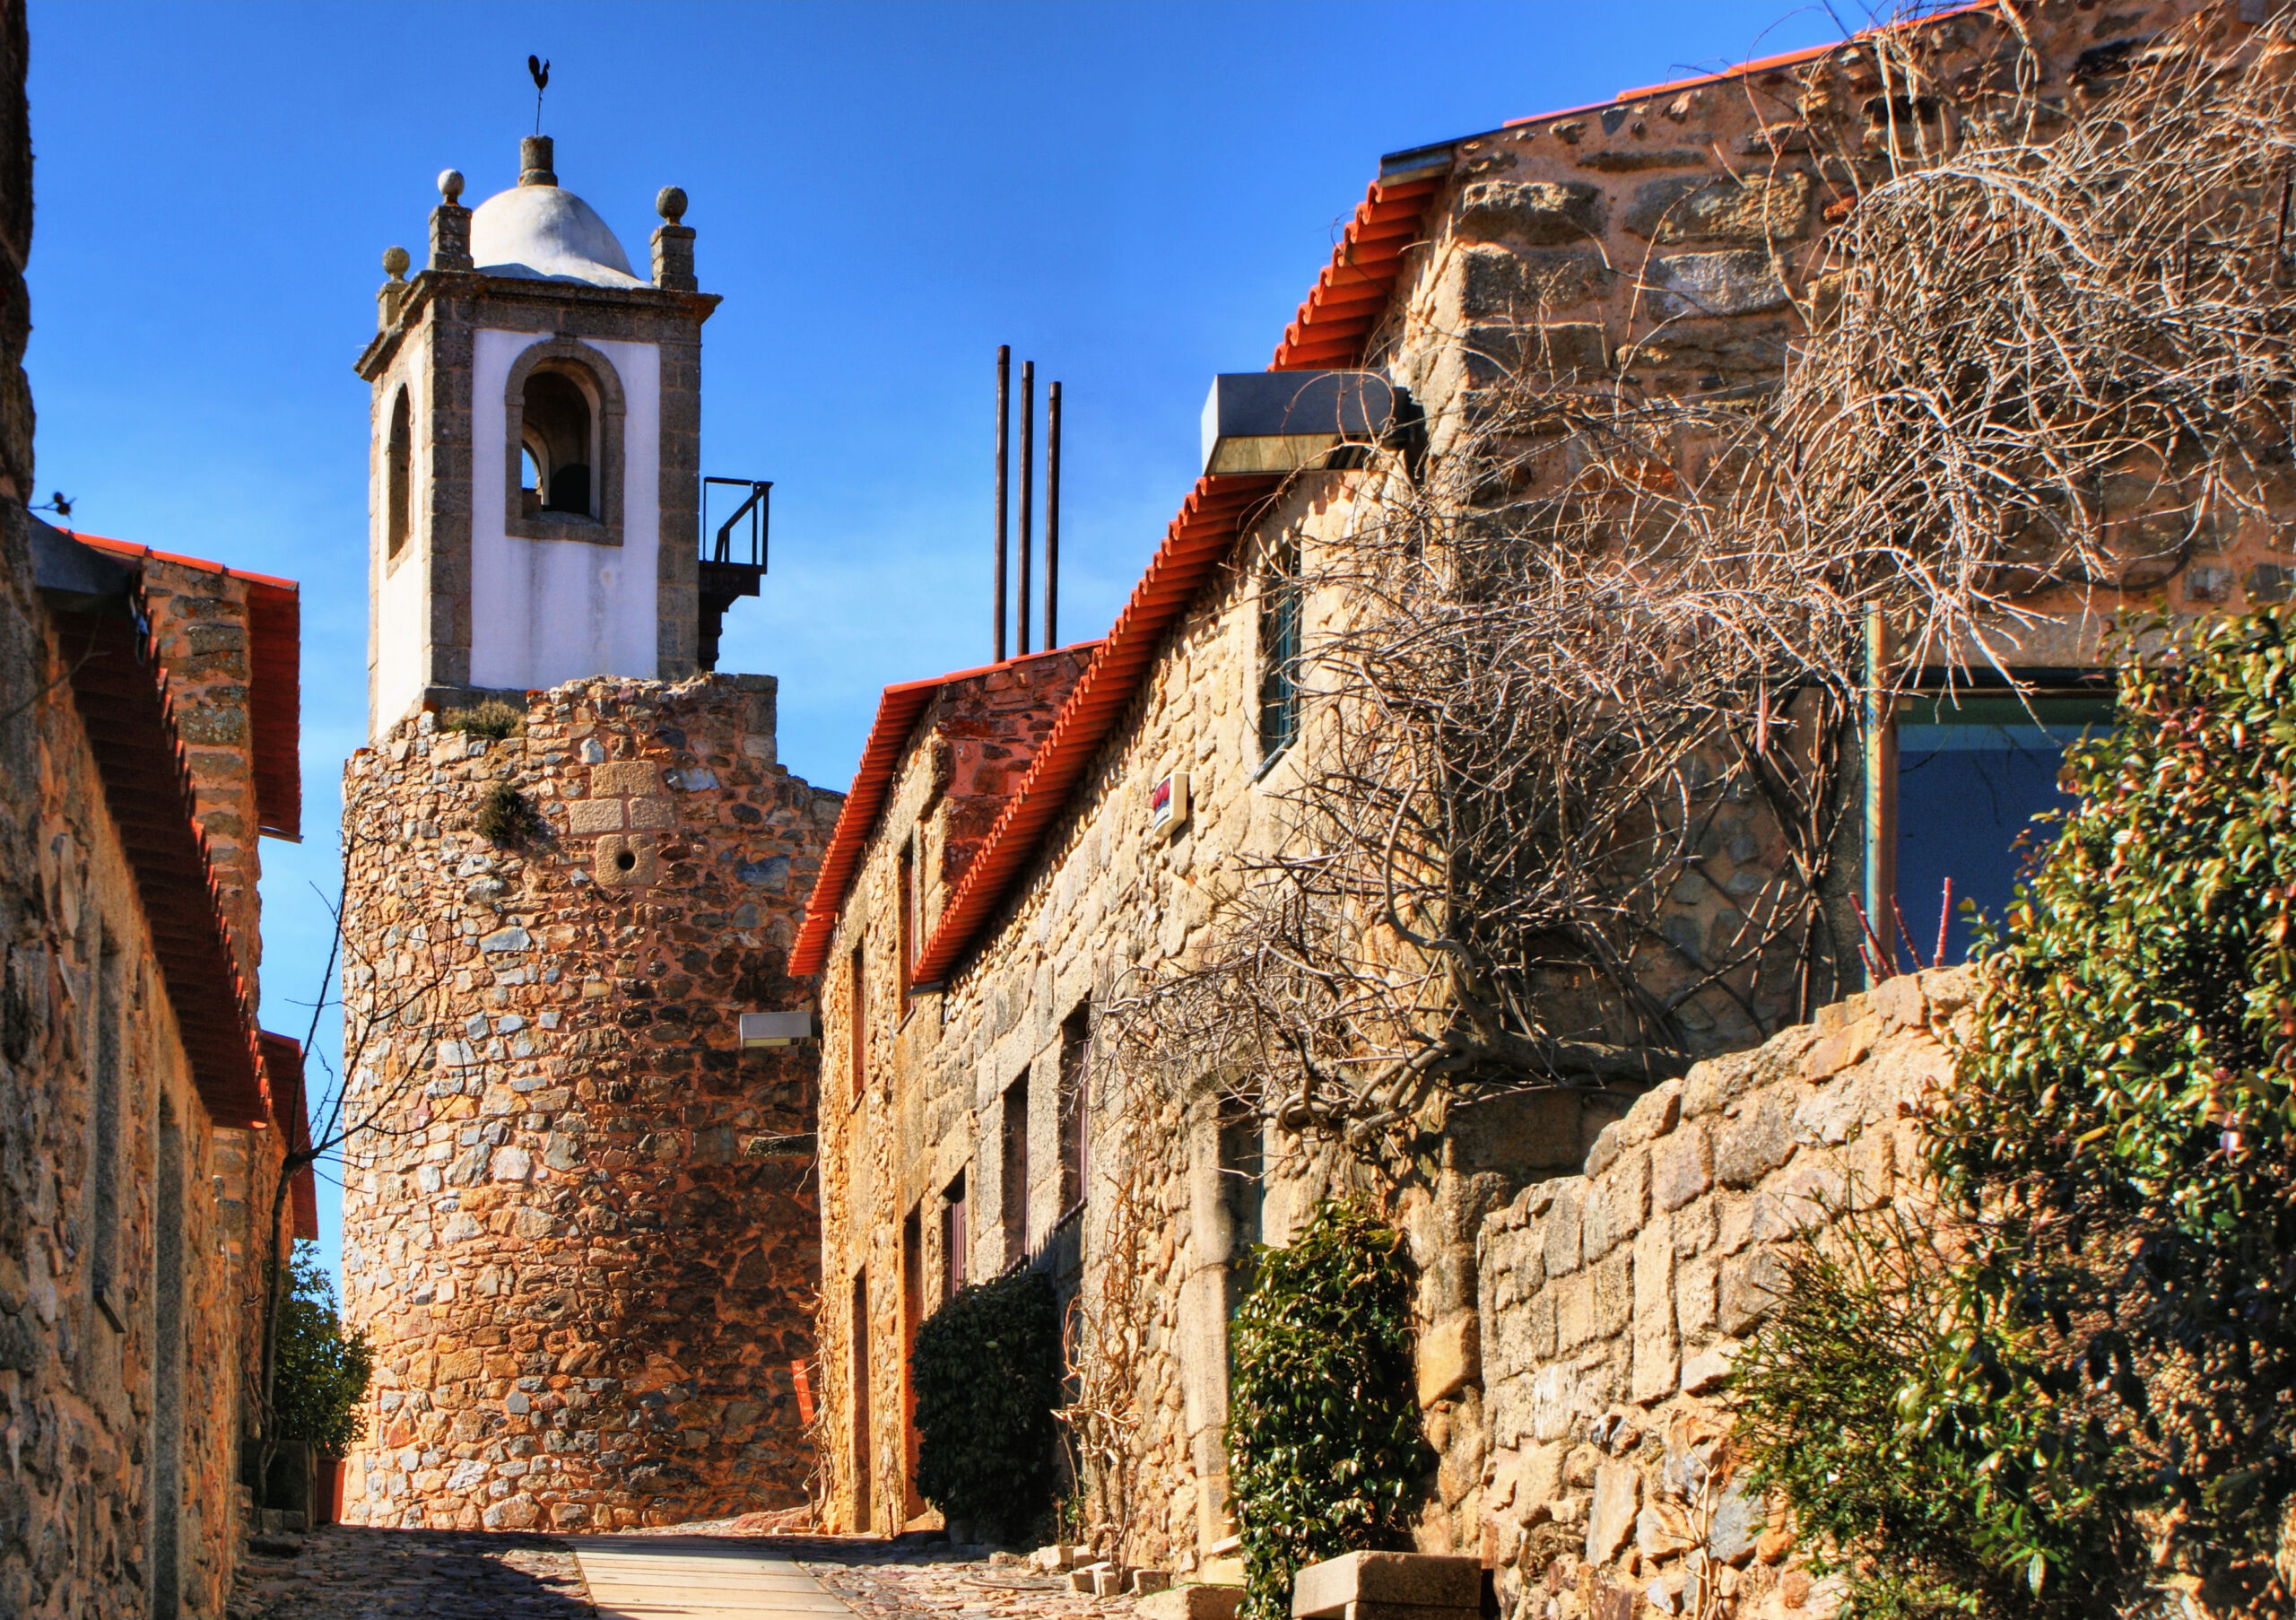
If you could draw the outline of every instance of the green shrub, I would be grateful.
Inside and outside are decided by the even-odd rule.
[[[1318,1206],[1290,1247],[1257,1250],[1259,1274],[1233,1325],[1234,1367],[1228,1431],[1231,1485],[1248,1567],[1244,1620],[1281,1620],[1289,1616],[1291,1580],[1300,1566],[1352,1550],[1411,1548],[1410,1521],[1433,1458],[1422,1438],[1415,1395],[1409,1265],[1402,1237],[1359,1203],[1327,1201]]]
[[[1759,1487],[1789,1504],[1812,1572],[1847,1579],[1849,1613],[1862,1620],[1956,1615],[2074,1616],[2113,1613],[2131,1553],[2128,1519],[2094,1488],[2116,1468],[2109,1434],[2092,1430],[2080,1392],[2048,1389],[2033,1323],[1976,1286],[1928,1230],[1889,1213],[1849,1220],[1788,1251],[1786,1280],[1769,1320],[1734,1365],[1731,1398],[1737,1415],[1733,1442]]]
[[[2068,752],[2064,781],[2078,800],[1981,949],[1983,985],[1957,1085],[1926,1128],[1926,1153],[1955,1226],[1947,1250],[1921,1254],[1906,1233],[1867,1224],[1801,1254],[1779,1310],[1743,1363],[1735,1399],[1756,1468],[1849,1575],[1852,1613],[2110,1614],[2169,1575],[2197,1587],[2211,1609],[2286,1613],[2291,1595],[2272,1563],[2296,1485],[2296,616],[2277,609],[2135,637],[2119,673],[2118,731]]]
[[[1025,1271],[966,1286],[919,1327],[911,1362],[919,1445],[916,1485],[920,1494],[952,1520],[966,1520],[1012,1538],[1030,1530],[1052,1505],[1056,1485],[1056,1407],[1059,1405],[1063,1360],[1058,1310],[1050,1284],[1039,1272]]]
[[[344,1331],[332,1285],[316,1259],[317,1244],[299,1241],[291,1263],[289,1290],[280,1307],[274,1378],[274,1403],[280,1441],[306,1444],[322,1457],[340,1457],[364,1434],[366,1416],[361,1407],[374,1359],[364,1329]]]
[[[509,782],[496,783],[482,804],[476,817],[476,831],[497,848],[520,848],[542,837],[547,831],[547,822],[525,797]]]
[[[523,731],[526,718],[523,710],[498,699],[486,699],[474,705],[441,711],[436,723],[441,731],[458,732],[498,740]]]

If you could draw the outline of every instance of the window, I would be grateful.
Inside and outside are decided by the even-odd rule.
[[[1222,1120],[1219,1137],[1219,1163],[1221,1194],[1229,1232],[1227,1304],[1231,1320],[1257,1277],[1255,1247],[1264,1241],[1265,1164],[1262,1123],[1257,1114],[1231,1109]]]
[[[124,1301],[119,1294],[117,1276],[120,1217],[120,1135],[122,1036],[121,951],[108,928],[101,933],[98,964],[92,1099],[92,1222],[90,1248],[90,1278],[94,1302],[115,1329],[124,1330]]]
[[[533,469],[534,483],[524,490],[527,510],[596,517],[593,503],[594,414],[587,393],[573,375],[562,370],[538,369],[526,377],[521,420],[521,444],[526,465]]]
[[[853,1275],[851,1292],[851,1458],[855,1516],[852,1529],[861,1533],[871,1529],[872,1478],[868,1300],[865,1267]]]
[[[1004,1093],[1002,1112],[1002,1206],[1004,1264],[1009,1266],[1025,1255],[1028,1237],[1029,1152],[1029,1074],[1025,1068]]]
[[[403,550],[412,528],[411,436],[411,407],[408,391],[402,386],[394,397],[386,444],[385,497],[387,559],[396,559]]]
[[[1060,1211],[1063,1217],[1086,1199],[1089,1130],[1090,1004],[1086,1001],[1074,1009],[1062,1025],[1059,1068]]]
[[[1270,544],[1261,586],[1259,624],[1260,673],[1259,738],[1263,762],[1278,758],[1296,738],[1299,724],[1299,669],[1300,652],[1300,612],[1298,541],[1288,535]]]
[[[925,1300],[922,1204],[912,1209],[904,1221],[902,1235],[902,1323],[903,1420],[905,1455],[905,1514],[912,1518],[925,1511],[926,1503],[916,1487],[919,1438],[916,1424],[916,1393],[912,1361]]]
[[[1944,962],[1964,961],[1974,940],[1971,922],[1960,913],[1962,900],[1973,901],[1986,915],[1998,919],[2012,896],[2016,878],[2041,836],[2031,825],[2034,814],[2071,804],[2057,787],[2063,751],[2090,727],[2110,723],[2111,700],[2100,695],[2039,695],[1965,692],[1953,697],[1923,696],[1900,715],[1897,731],[1896,895],[1904,934],[1926,961],[1942,931],[1946,942]],[[1952,883],[1950,910],[1944,904],[1948,879]]]
[[[608,355],[578,339],[562,335],[535,343],[516,358],[504,382],[505,534],[510,537],[620,546],[622,543],[623,449],[627,432],[627,404],[619,377]]]
[[[968,1192],[965,1175],[961,1171],[943,1192],[942,1223],[943,1280],[942,1298],[944,1302],[954,1297],[967,1281],[970,1240]]]
[[[850,954],[848,985],[848,1041],[851,1075],[851,1097],[857,1103],[865,1090],[866,1074],[866,1029],[863,948],[857,944]]]
[[[917,910],[915,843],[913,838],[903,845],[899,857],[898,884],[900,998],[905,1014],[909,1003],[916,958]]]

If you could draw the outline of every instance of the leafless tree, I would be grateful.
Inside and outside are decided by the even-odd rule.
[[[309,1138],[290,1137],[268,1197],[268,1218],[259,1229],[259,1263],[254,1273],[260,1324],[259,1353],[253,1372],[257,1479],[266,1482],[282,1442],[275,1396],[280,1322],[290,1279],[285,1238],[287,1205],[298,1175],[347,1153],[354,1142],[420,1134],[425,1121],[407,1117],[405,1106],[437,1058],[435,1041],[422,1034],[414,1051],[387,1057],[398,1031],[430,1027],[422,1014],[443,988],[446,971],[425,954],[394,962],[376,959],[363,930],[346,928],[345,910],[355,863],[362,852],[390,847],[389,832],[354,803],[345,818],[339,898],[321,897],[333,919],[329,951],[319,979],[302,1045],[307,1076],[314,1064],[325,1079],[305,1099]],[[340,1072],[315,1045],[328,1007],[339,1007],[344,1020],[344,1059]],[[337,966],[359,989],[349,997],[337,994]]]
[[[1523,363],[1452,398],[1431,420],[1424,455],[1359,449],[1342,531],[1298,533],[1305,714],[1283,840],[1239,858],[1203,946],[1127,987],[1106,1021],[1134,1069],[1191,1085],[1213,1074],[1288,1129],[1392,1157],[1442,1093],[1656,1078],[1719,1046],[1746,1044],[1848,989],[1862,952],[1894,957],[1893,919],[1861,919],[1848,893],[1861,712],[1928,684],[2014,677],[2019,644],[2055,618],[2144,600],[2201,553],[2255,541],[2290,504],[2289,213],[2296,154],[2296,50],[2288,17],[2229,36],[2212,13],[2047,92],[2031,49],[2002,51],[1944,84],[1923,30],[1860,37],[1843,51],[1883,86],[1864,101],[1840,91],[1842,64],[1815,64],[1800,87],[1817,151],[1738,178],[1752,196],[1788,171],[1815,175],[1827,230],[1805,248],[1772,244],[1799,326],[1772,375],[1694,397],[1647,380],[1685,311],[1653,298],[1601,372],[1560,370],[1541,351],[1535,318],[1514,335]]]

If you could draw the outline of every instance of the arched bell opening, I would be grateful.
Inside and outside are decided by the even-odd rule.
[[[403,387],[395,395],[386,444],[385,497],[387,558],[396,559],[403,551],[412,527],[411,430],[411,404],[407,389]]]
[[[545,512],[596,518],[596,414],[591,388],[572,370],[554,366],[530,372],[524,384],[521,415],[522,506],[529,515]]]

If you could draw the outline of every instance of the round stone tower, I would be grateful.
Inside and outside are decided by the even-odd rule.
[[[664,191],[651,283],[638,279],[599,216],[556,184],[547,139],[527,140],[518,188],[465,211],[460,175],[443,175],[428,266],[407,282],[404,252],[387,255],[379,331],[358,363],[373,391],[370,744],[345,768],[344,1026],[352,1139],[345,1153],[344,1302],[378,1355],[367,1437],[348,1470],[345,1518],[371,1525],[608,1529],[799,1507],[812,1463],[804,1386],[819,1263],[812,1160],[812,984],[787,977],[787,952],[839,806],[776,764],[772,679],[712,673],[718,619],[735,595],[754,594],[763,561],[701,560],[697,538],[700,327],[718,300],[696,292],[683,194]]]

